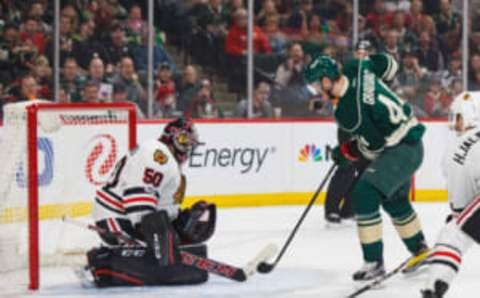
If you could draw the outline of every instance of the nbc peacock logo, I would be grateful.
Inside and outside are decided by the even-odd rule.
[[[301,162],[307,162],[310,160],[314,162],[319,162],[323,160],[322,154],[322,150],[315,145],[313,144],[310,145],[308,144],[301,149],[299,154],[298,159]]]

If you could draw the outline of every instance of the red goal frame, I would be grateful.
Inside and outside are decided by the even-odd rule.
[[[28,189],[28,219],[29,271],[29,284],[28,288],[36,291],[39,287],[40,274],[39,229],[39,207],[38,198],[39,194],[38,187],[38,151],[37,147],[38,135],[38,127],[37,118],[39,111],[52,110],[64,111],[69,110],[124,110],[128,112],[128,142],[129,150],[134,149],[137,145],[137,135],[136,126],[137,122],[136,105],[132,103],[122,102],[118,103],[36,103],[27,107],[27,147]]]

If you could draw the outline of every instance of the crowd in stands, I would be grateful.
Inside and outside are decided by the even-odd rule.
[[[419,117],[445,117],[453,97],[462,92],[462,58],[461,45],[462,29],[462,0],[361,0],[358,20],[359,42],[353,45],[353,0],[256,0],[254,10],[255,87],[253,105],[253,117],[307,116],[312,117],[327,117],[332,115],[333,105],[323,94],[311,99],[304,85],[303,70],[312,58],[320,54],[330,55],[342,63],[353,57],[359,58],[374,52],[386,52],[394,56],[400,64],[399,74],[389,86],[401,97],[412,104]],[[59,20],[60,72],[60,86],[58,94],[54,96],[54,1],[42,0],[22,1],[0,0],[0,104],[40,98],[62,102],[101,102],[130,101],[136,104],[142,117],[148,116],[148,45],[150,29],[146,20],[147,0],[62,0]],[[155,0],[155,8],[153,62],[154,73],[152,118],[163,118],[182,115],[201,118],[247,117],[248,105],[246,98],[246,65],[248,15],[244,0]],[[470,22],[469,90],[480,90],[480,0],[471,0]],[[234,94],[234,99],[227,100],[226,94]]]

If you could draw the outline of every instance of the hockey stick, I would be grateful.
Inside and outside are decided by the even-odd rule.
[[[413,257],[411,257],[404,261],[394,269],[388,273],[380,277],[360,288],[345,298],[353,298],[358,296],[365,292],[370,290],[374,288],[388,279],[397,274],[402,270],[411,259]]]
[[[303,222],[306,216],[314,204],[325,185],[328,180],[336,168],[336,164],[333,164],[328,171],[325,177],[317,189],[309,203],[292,231],[287,239],[280,252],[273,263],[268,263],[265,261],[259,263],[257,268],[258,272],[266,274],[272,271],[279,262],[293,239],[297,232],[300,226]]]
[[[263,262],[273,257],[277,251],[277,247],[273,244],[269,244],[264,248],[249,262],[245,268],[241,268],[216,261],[211,259],[198,256],[185,251],[180,251],[182,264],[215,274],[238,282],[244,282],[255,273],[255,269],[261,261]],[[97,232],[104,235],[113,236],[129,243],[145,247],[145,244],[120,233],[113,233],[95,225],[89,224],[63,216],[62,220],[67,223],[86,229]]]

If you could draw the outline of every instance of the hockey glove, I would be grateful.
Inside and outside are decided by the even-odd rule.
[[[359,151],[357,147],[357,142],[355,141],[348,141],[350,142],[343,143],[335,147],[332,152],[332,158],[337,165],[341,167],[349,165],[352,162],[359,160],[360,156],[361,156]]]
[[[173,223],[174,226],[180,237],[182,244],[191,244],[205,242],[213,235],[216,225],[216,208],[215,204],[208,203],[204,201],[199,201],[190,208],[181,211],[177,219]]]

